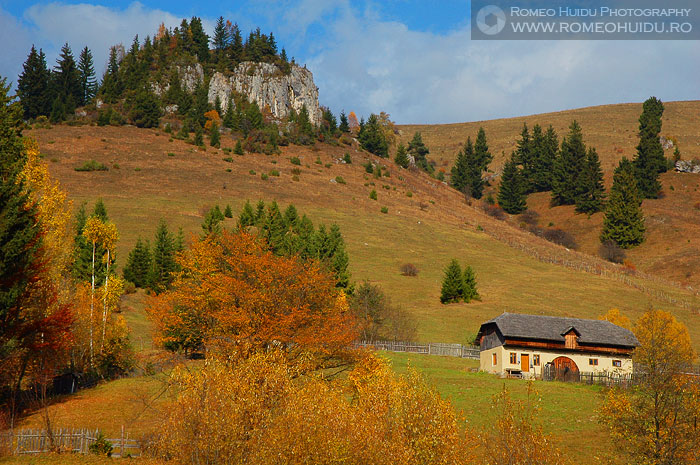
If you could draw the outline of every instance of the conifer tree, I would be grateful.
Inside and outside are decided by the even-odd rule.
[[[460,265],[456,259],[452,259],[450,263],[444,272],[440,300],[443,304],[448,303],[457,302],[463,298],[464,279]]]
[[[404,168],[408,168],[409,164],[409,159],[407,155],[406,149],[403,143],[399,143],[394,160],[396,164]]]
[[[210,132],[210,146],[215,147],[220,147],[220,134],[219,129],[217,124],[212,124],[212,126]]]
[[[516,163],[517,154],[513,153],[510,159],[505,163],[500,183],[498,195],[498,203],[501,208],[508,213],[513,214],[517,214],[527,209],[524,180]]]
[[[262,228],[262,232],[263,236],[267,241],[272,251],[277,254],[282,250],[287,229],[284,219],[280,211],[277,203],[274,200],[267,209],[267,213]]]
[[[238,139],[234,147],[233,153],[237,155],[244,155],[244,152],[241,141],[242,140]]]
[[[515,153],[515,160],[517,164],[522,166],[521,174],[526,192],[531,192],[530,186],[535,175],[536,169],[536,164],[533,141],[526,123],[524,123],[521,132],[520,139],[516,142],[517,146]]]
[[[232,96],[229,96],[225,114],[222,122],[225,127],[234,130],[238,129],[236,121],[234,116],[236,112],[235,104],[234,104]]]
[[[66,42],[61,49],[61,52],[52,76],[53,85],[58,103],[62,108],[58,121],[64,120],[67,115],[72,115],[76,107],[82,100],[82,91],[80,79],[80,74],[70,47]]]
[[[204,146],[203,131],[202,126],[197,122],[195,126],[195,130],[194,141],[193,140],[194,145],[198,146],[199,147]]]
[[[488,146],[485,130],[480,126],[474,146],[474,156],[476,168],[478,169],[478,180],[473,181],[473,192],[479,192],[479,195],[474,195],[475,198],[480,198],[483,185],[483,181],[481,179],[481,173],[487,171],[489,165],[493,159]]]
[[[666,171],[666,160],[659,136],[661,130],[664,107],[661,101],[655,97],[651,97],[644,102],[643,111],[639,119],[639,143],[637,147],[637,153],[633,161],[639,191],[643,198],[657,198],[661,190],[661,185],[658,180],[659,174]]]
[[[224,21],[224,19],[221,15],[217,20],[215,27],[214,32],[212,43],[217,55],[217,61],[221,62],[225,56],[223,52],[229,45],[230,39],[228,30]]]
[[[228,204],[227,204],[224,211],[224,216],[227,218],[233,218],[233,214],[231,206]]]
[[[110,50],[107,69],[104,74],[100,91],[105,102],[108,103],[114,103],[121,97],[123,90],[123,85],[119,73],[119,64],[117,54],[117,47],[113,45]]]
[[[645,227],[643,213],[641,208],[642,198],[637,187],[634,166],[627,158],[623,158],[615,171],[611,190],[605,213],[603,228],[600,238],[601,242],[611,240],[624,249],[640,245],[644,240]]]
[[[475,170],[474,148],[470,137],[468,137],[467,141],[463,147],[458,153],[455,164],[451,171],[451,176],[450,183],[452,187],[461,192],[471,196],[472,190],[473,180],[472,180]]]
[[[552,205],[574,205],[580,188],[579,176],[583,171],[586,159],[586,147],[584,143],[581,128],[577,122],[573,121],[571,125],[569,134],[563,139],[560,152],[554,163],[552,198]]]
[[[139,236],[135,245],[128,257],[126,265],[123,270],[124,279],[133,283],[136,287],[143,288],[147,287],[149,283],[148,281],[151,276],[152,262],[150,248],[147,242],[143,242]]]
[[[141,128],[149,128],[158,127],[160,122],[161,110],[157,96],[145,87],[143,87],[137,92],[133,102],[133,107],[130,113],[130,117],[134,125]]]
[[[462,282],[462,297],[464,301],[468,303],[472,300],[477,300],[480,298],[477,290],[477,286],[475,274],[470,265],[466,265],[463,271]]]
[[[287,228],[296,231],[300,220],[297,209],[293,204],[289,204],[284,213],[284,218]]]
[[[48,116],[50,111],[50,105],[53,100],[51,96],[50,85],[50,73],[47,67],[44,53],[41,49],[37,51],[33,45],[31,50],[23,66],[23,70],[18,78],[17,85],[17,93],[24,111],[24,119],[32,119],[42,115]]]
[[[97,84],[92,54],[87,45],[81,52],[78,64],[78,69],[80,77],[81,97],[79,104],[81,106],[85,105],[91,101],[96,94]]]
[[[576,200],[576,212],[585,213],[589,215],[601,211],[604,205],[605,191],[603,181],[603,173],[600,165],[600,161],[595,148],[589,148],[583,172],[581,173],[579,182],[580,188]]]
[[[197,57],[201,64],[209,61],[209,37],[204,31],[201,19],[197,17],[193,17],[190,21],[189,28],[192,40],[193,50],[194,53]]]
[[[388,144],[379,123],[377,115],[371,114],[367,122],[361,125],[358,135],[358,139],[363,149],[378,156],[386,158],[388,155]]]
[[[534,170],[528,182],[528,192],[542,192],[552,190],[552,182],[554,165],[558,150],[558,140],[557,135],[552,126],[550,125],[546,132],[542,133],[542,128],[537,124],[533,127],[531,139],[533,166]]]
[[[343,133],[349,133],[350,130],[349,125],[348,118],[344,111],[341,111],[339,119],[340,121],[338,129]]]
[[[428,162],[427,156],[429,153],[429,149],[425,145],[422,139],[422,136],[420,132],[416,132],[408,145],[407,150],[408,154],[414,157],[416,166],[429,173],[434,173],[434,167]]]
[[[246,201],[242,210],[239,216],[238,223],[239,228],[247,227],[249,226],[253,226],[256,224],[256,220],[255,213],[249,201]]]
[[[262,227],[265,221],[266,217],[265,204],[263,200],[259,200],[256,205],[255,218],[255,226]]]
[[[157,294],[169,288],[173,278],[171,274],[176,270],[177,266],[175,260],[175,242],[173,236],[168,230],[167,224],[161,219],[156,233],[155,238],[152,256],[153,263],[152,272],[150,280],[150,286]]]
[[[220,234],[222,231],[222,227],[221,223],[225,220],[225,215],[221,211],[220,207],[217,205],[208,211],[201,226],[205,236],[213,234]]]

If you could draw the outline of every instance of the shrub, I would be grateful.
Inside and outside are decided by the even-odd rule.
[[[124,293],[127,294],[133,294],[136,292],[136,288],[135,284],[129,281],[126,281],[124,285]]]
[[[326,163],[325,166],[325,168],[331,168],[332,166],[332,164],[330,163]]]
[[[250,175],[256,175],[256,171],[251,169],[249,172]]]
[[[74,168],[75,171],[85,172],[100,171],[107,171],[108,167],[102,163],[98,162],[93,159],[89,161],[84,162],[82,166]]]
[[[293,181],[298,182],[300,179],[298,175],[294,175],[292,178]]]
[[[558,228],[548,229],[544,231],[542,236],[547,240],[556,244],[561,245],[567,248],[572,249],[576,249],[578,246],[575,240],[571,234]]]
[[[495,201],[493,195],[490,193],[489,193],[485,200],[486,200],[486,203],[490,205],[494,205],[495,203]]]
[[[261,175],[261,179],[264,180],[268,180],[268,175],[266,173],[262,173]]]
[[[299,158],[295,156],[290,158],[290,162],[294,165],[296,165],[301,166],[301,162]]]
[[[280,176],[280,172],[278,170],[274,170],[274,169],[270,171],[269,174],[271,176],[279,177]]]
[[[411,198],[413,195],[414,194],[410,191],[407,191],[406,194],[407,197]]]
[[[314,163],[320,165],[322,165],[323,164],[320,158],[320,156],[317,156],[317,158]]]
[[[700,202],[696,202],[694,205],[694,209],[699,210],[700,210]]]
[[[51,125],[49,120],[45,115],[41,115],[36,118],[35,123],[35,128],[42,129],[51,129]]]
[[[414,277],[418,275],[419,271],[419,269],[413,264],[409,263],[405,263],[399,267],[401,274],[405,276],[409,276]]]
[[[227,154],[232,152],[232,149],[229,147],[223,147],[221,150],[226,153],[227,153]]]
[[[382,213],[387,214],[388,212],[388,207],[384,206],[383,207],[382,206],[380,210],[381,212]]]
[[[519,215],[520,220],[527,225],[533,226],[538,224],[539,215],[536,211],[532,210],[526,210]]]
[[[346,184],[346,182],[342,176],[337,176],[335,179],[336,183],[341,184]]]
[[[166,156],[170,157],[174,157],[175,155],[174,153],[170,152],[166,154],[168,155]]]
[[[492,204],[486,203],[483,209],[486,214],[498,220],[505,220],[507,216],[501,208],[497,206]]]
[[[293,168],[291,171],[292,174],[297,176],[301,174],[301,169],[297,168]]]
[[[241,139],[237,140],[237,141],[233,151],[236,155],[244,155],[244,151],[240,140]]]
[[[377,199],[377,194],[376,190],[372,189],[369,195],[369,198],[376,201]]]
[[[225,157],[221,159],[224,161],[230,163],[234,162],[233,161],[232,157]]]
[[[606,260],[615,263],[621,264],[625,261],[626,255],[625,250],[621,248],[611,239],[607,239],[600,245],[599,250],[600,256]]]
[[[347,164],[351,164],[352,162],[350,154],[346,152],[343,157],[343,161]]]
[[[362,166],[364,167],[366,172],[370,174],[371,174],[374,172],[374,168],[373,164],[369,161],[368,161]]]
[[[94,454],[99,455],[105,455],[111,458],[113,448],[112,444],[108,441],[102,432],[99,432],[95,442],[89,446],[89,451]]]

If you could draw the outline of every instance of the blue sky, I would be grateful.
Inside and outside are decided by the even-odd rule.
[[[652,94],[664,100],[688,100],[700,98],[697,77],[700,73],[700,41],[639,41],[481,42],[469,40],[469,5],[468,1],[352,0],[270,0],[197,3],[177,0],[32,2],[0,0],[0,39],[5,46],[0,58],[0,75],[15,81],[32,43],[43,48],[52,66],[63,43],[68,41],[76,55],[86,44],[94,53],[98,75],[103,72],[109,46],[121,42],[128,45],[135,35],[153,34],[161,22],[174,27],[183,17],[200,16],[210,33],[219,14],[239,24],[245,32],[259,25],[266,32],[273,31],[279,44],[313,72],[322,103],[336,112],[353,110],[360,115],[386,110],[398,123],[441,123],[480,120],[545,112],[599,104],[642,101]]]

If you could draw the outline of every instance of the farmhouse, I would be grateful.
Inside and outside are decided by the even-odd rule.
[[[531,378],[541,376],[544,370],[552,370],[560,376],[582,372],[628,374],[632,372],[632,353],[638,342],[634,334],[630,331],[606,321],[510,313],[503,314],[482,324],[476,339],[480,342],[480,369],[487,372]]]

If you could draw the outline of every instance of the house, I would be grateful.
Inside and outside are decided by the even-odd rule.
[[[631,374],[633,369],[631,356],[635,348],[639,343],[632,332],[607,321],[510,313],[503,314],[482,324],[477,337],[480,344],[480,367],[482,371],[506,375],[515,375],[529,378],[542,376],[544,370],[552,370],[560,377],[581,372]]]

